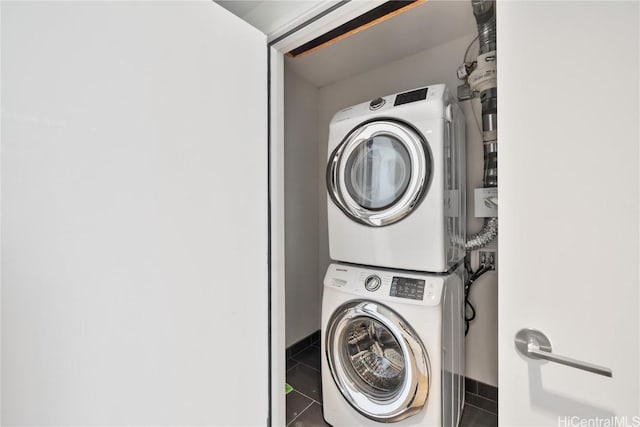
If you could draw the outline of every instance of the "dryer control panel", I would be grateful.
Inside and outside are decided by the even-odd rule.
[[[426,99],[427,97],[428,87],[423,88],[403,93],[396,95],[394,106],[401,105]]]
[[[387,95],[362,103],[345,108],[339,111],[333,116],[330,127],[337,123],[348,120],[355,120],[355,123],[348,123],[346,133],[356,125],[364,121],[389,114],[395,117],[396,113],[390,113],[392,109],[410,104],[417,103],[421,103],[421,119],[427,120],[443,118],[444,112],[444,106],[449,103],[448,98],[448,92],[444,84],[439,84],[418,88],[408,91]],[[342,130],[337,132],[341,135],[334,144],[329,146],[329,153],[331,153],[336,144],[343,140]]]

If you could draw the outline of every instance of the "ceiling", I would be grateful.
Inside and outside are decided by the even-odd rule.
[[[315,52],[295,58],[286,57],[286,63],[289,68],[317,87],[322,87],[343,79],[437,46],[444,43],[476,32],[476,25],[470,1],[440,1],[430,0],[399,15]]]
[[[294,58],[286,57],[286,66],[317,87],[322,87],[343,79],[434,47],[457,38],[477,33],[470,0],[430,0],[396,16],[312,53]],[[306,1],[302,0],[290,1],[267,1],[223,0],[216,2],[266,34],[272,34],[300,15],[327,1]]]

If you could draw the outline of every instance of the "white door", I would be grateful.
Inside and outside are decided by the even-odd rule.
[[[266,425],[268,415],[267,168],[267,49],[264,35],[210,1],[186,2],[2,2],[2,425]]]
[[[537,2],[500,2],[497,9],[500,166],[500,183],[499,372],[499,425],[571,426],[640,425],[640,417],[639,356],[639,148],[639,2]],[[547,361],[532,360],[520,355],[514,347],[514,336],[522,328],[538,329],[551,341],[552,353],[612,369],[612,378]]]

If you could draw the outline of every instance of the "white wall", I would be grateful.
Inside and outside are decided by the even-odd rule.
[[[329,261],[327,235],[326,195],[325,174],[329,123],[333,114],[342,108],[389,94],[430,84],[446,83],[454,93],[459,82],[456,75],[456,69],[460,64],[466,48],[476,34],[475,28],[470,28],[468,35],[414,55],[319,89],[319,95],[317,161],[317,175],[319,203],[319,250],[317,283],[321,283]],[[477,318],[472,324],[470,333],[467,339],[467,376],[495,386],[498,380],[497,325],[497,273],[491,272],[486,274],[474,284],[471,299],[477,310]],[[473,189],[482,186],[483,155],[481,134],[473,118],[469,100],[461,105],[466,115],[467,123],[467,139],[468,233],[480,231],[482,220],[473,217]],[[321,296],[321,287],[317,286],[317,293]],[[480,108],[478,103],[476,110],[479,115]]]
[[[198,2],[2,2],[2,302],[1,311],[2,425],[265,425],[268,414],[267,277],[267,93],[265,36],[209,0]]]
[[[285,224],[286,318],[286,345],[290,346],[303,338],[320,329],[320,312],[321,302],[318,291],[321,287],[318,269],[318,230],[319,212],[326,208],[318,206],[317,137],[318,89],[304,80],[285,66],[285,149]]]

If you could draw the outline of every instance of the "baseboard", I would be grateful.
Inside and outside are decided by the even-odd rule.
[[[465,403],[467,404],[491,413],[497,415],[498,407],[498,388],[467,377],[465,379]]]
[[[319,342],[320,338],[320,329],[311,334],[288,347],[287,347],[286,351],[286,355],[287,359],[293,355],[299,352],[315,342]]]

